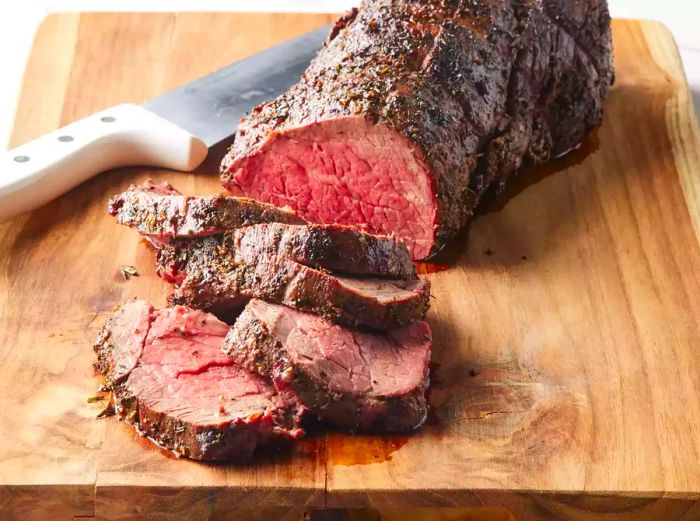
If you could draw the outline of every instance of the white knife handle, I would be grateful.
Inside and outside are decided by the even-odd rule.
[[[207,147],[202,141],[180,127],[137,105],[122,104],[75,122],[4,153],[0,162],[0,223],[8,220],[24,212],[43,205],[98,173],[117,167],[142,165],[189,171],[197,167],[206,157]]]

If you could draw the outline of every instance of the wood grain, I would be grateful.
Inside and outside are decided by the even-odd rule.
[[[452,268],[431,274],[435,298],[429,317],[435,337],[431,420],[416,436],[387,438],[332,435],[312,437],[290,450],[266,454],[252,467],[213,466],[171,459],[114,420],[95,421],[99,405],[86,403],[99,383],[93,373],[91,343],[111,307],[131,297],[147,298],[163,306],[168,289],[154,274],[152,254],[132,231],[115,225],[103,209],[110,195],[151,175],[192,193],[218,192],[217,166],[224,149],[215,149],[196,175],[133,168],[105,173],[37,211],[0,227],[0,438],[0,518],[12,520],[93,518],[100,519],[223,519],[242,508],[275,507],[271,517],[295,519],[312,506],[380,508],[352,514],[357,519],[411,520],[407,507],[461,506],[468,509],[422,511],[428,519],[485,519],[644,520],[700,520],[700,371],[698,322],[700,318],[700,141],[687,87],[673,41],[663,26],[649,22],[617,21],[614,27],[617,80],[606,106],[605,121],[593,139],[571,157],[517,179],[502,204],[484,210],[441,262],[451,261]],[[331,15],[181,14],[65,14],[49,16],[36,37],[17,113],[14,144],[124,100],[138,102],[268,46],[333,20]],[[121,264],[135,264],[140,274],[126,282],[117,271]]]

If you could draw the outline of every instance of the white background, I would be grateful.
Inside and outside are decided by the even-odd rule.
[[[5,148],[12,126],[17,98],[26,61],[37,26],[46,14],[53,11],[279,11],[336,12],[342,11],[357,3],[353,0],[224,0],[0,0],[0,76],[0,145]],[[671,29],[678,43],[688,78],[694,93],[696,112],[700,114],[700,42],[700,0],[609,0],[611,13],[614,17],[649,18],[662,21]]]

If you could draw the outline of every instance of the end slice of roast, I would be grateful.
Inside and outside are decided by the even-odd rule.
[[[325,45],[297,83],[276,99],[258,106],[240,122],[234,143],[222,164],[222,184],[230,191],[280,206],[289,205],[309,221],[363,226],[373,233],[395,233],[407,239],[416,260],[433,254],[464,225],[487,190],[498,191],[519,170],[554,158],[580,145],[588,133],[601,122],[604,101],[613,77],[610,20],[606,0],[545,0],[537,1],[479,0],[459,3],[440,0],[367,0],[337,23]]]
[[[133,185],[126,191],[113,197],[108,204],[108,212],[115,217],[118,223],[135,229],[142,234],[162,242],[169,237],[190,236],[205,236],[253,224],[270,222],[303,223],[303,219],[290,209],[279,208],[247,198],[221,194],[205,196],[187,196],[182,194],[167,183],[158,185],[149,180],[142,185]]]
[[[411,431],[423,425],[427,413],[426,392],[429,381],[429,366],[431,355],[431,331],[427,322],[418,322],[404,328],[381,332],[358,331],[343,327],[315,315],[252,299],[225,338],[224,349],[235,362],[271,378],[279,391],[291,390],[299,397],[300,401],[319,417],[344,430],[382,433]]]
[[[199,239],[174,240],[158,252],[158,272],[166,279],[180,284],[170,302],[208,310],[226,318],[241,308],[241,297],[258,298],[316,313],[334,321],[350,325],[361,325],[378,329],[389,329],[402,326],[422,319],[429,308],[430,286],[429,281],[416,278],[401,280],[335,274],[324,269],[310,267],[280,255],[254,255],[249,251],[241,253],[236,246],[237,232]]]
[[[269,380],[234,363],[220,350],[228,327],[210,314],[180,306],[157,310],[144,301],[129,301],[107,320],[95,346],[101,370],[114,395],[116,410],[121,418],[134,425],[139,432],[163,448],[193,459],[230,461],[243,463],[250,461],[256,448],[277,439],[296,439],[303,435],[300,423],[304,409],[290,393],[282,394],[275,389]]]

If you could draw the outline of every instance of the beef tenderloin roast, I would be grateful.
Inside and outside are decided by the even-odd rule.
[[[232,192],[297,210],[307,221],[364,226],[372,233],[397,234],[408,241],[415,259],[426,258],[440,249],[465,223],[487,190],[498,191],[517,170],[547,161],[578,147],[602,119],[602,105],[613,78],[610,21],[606,0],[367,0],[336,23],[327,41],[300,80],[279,98],[258,106],[240,122],[234,142],[221,167],[223,185]]]

